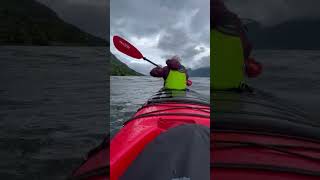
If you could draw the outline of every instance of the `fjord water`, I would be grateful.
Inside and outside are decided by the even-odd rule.
[[[106,52],[106,48],[96,48],[40,47],[2,47],[0,49],[0,161],[0,179],[65,179],[81,162],[86,153],[101,142],[108,129],[109,106],[108,91],[109,86],[108,67]],[[249,80],[249,84],[284,100],[290,105],[297,105],[307,114],[316,121],[320,121],[319,107],[320,103],[320,51],[284,50],[274,51],[254,51],[254,57],[264,65],[264,72],[259,78]],[[162,80],[150,77],[111,77],[111,129],[113,133],[152,95],[162,87]],[[192,89],[208,97],[209,93],[209,78],[192,78],[193,82]]]
[[[320,123],[320,114],[319,110],[320,102],[320,51],[316,50],[258,50],[253,53],[253,57],[258,61],[262,63],[264,69],[262,74],[258,78],[249,80],[249,84],[254,87],[269,93],[278,98],[280,98],[290,106],[295,106],[307,115],[314,121]]]
[[[108,102],[108,86],[106,48],[70,47],[14,47],[0,47],[0,159],[0,179],[65,179],[82,161],[88,151],[98,145],[104,137],[108,128],[109,107]]]
[[[110,85],[110,121],[111,135],[113,135],[121,128],[122,124],[132,116],[148,99],[163,87],[163,78],[156,78],[148,76],[111,76]],[[190,88],[209,100],[210,94],[210,77],[191,77],[193,84]]]

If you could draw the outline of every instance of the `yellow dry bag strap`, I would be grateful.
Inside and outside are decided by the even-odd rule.
[[[240,84],[244,81],[244,75],[243,70],[244,64],[244,60],[242,44],[239,36],[224,33],[212,28],[210,37],[211,39],[210,44],[211,42],[211,58],[210,62],[211,70],[211,88],[218,90],[234,89],[239,88]]]
[[[186,77],[186,73],[175,70],[170,70],[168,76],[165,81],[165,89],[185,90],[187,86],[186,83],[187,79]]]

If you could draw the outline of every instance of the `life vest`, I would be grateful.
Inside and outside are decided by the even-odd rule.
[[[176,70],[170,70],[168,76],[165,81],[164,84],[164,88],[167,89],[181,90],[185,90],[187,86],[186,82],[187,80],[186,74],[187,73]]]
[[[225,31],[224,32],[225,28],[218,29],[220,30],[215,29],[211,29],[210,37],[211,49],[211,59],[210,63],[211,69],[211,79],[210,77],[211,85],[211,89],[219,90],[236,89],[243,83],[244,79],[244,59],[242,43],[240,37],[237,33],[232,34],[229,29],[229,31]]]

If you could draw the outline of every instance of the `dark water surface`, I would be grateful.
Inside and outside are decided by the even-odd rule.
[[[88,151],[98,145],[106,133],[109,114],[108,86],[106,48],[68,47],[0,47],[0,159],[0,179],[65,179],[82,160]]]
[[[275,96],[288,101],[288,104],[298,107],[315,121],[320,122],[320,113],[319,109],[320,105],[320,51],[298,50],[260,50],[253,53],[256,60],[262,63],[264,68],[263,74],[258,78],[249,80],[249,82],[252,86],[270,93]]]
[[[99,144],[108,130],[109,108],[109,79],[107,72],[106,48],[36,47],[0,47],[0,179],[65,179],[70,173],[77,166],[88,151]],[[291,105],[298,107],[316,121],[320,121],[319,109],[320,105],[320,51],[258,51],[254,52],[254,57],[264,65],[264,72],[259,78],[248,80],[252,86],[285,100]],[[128,119],[142,104],[162,86],[162,80],[149,77],[111,77],[111,127],[112,133],[116,132],[124,121]],[[193,78],[193,90],[209,97],[209,78]]]

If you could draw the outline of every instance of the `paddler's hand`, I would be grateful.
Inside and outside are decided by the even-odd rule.
[[[192,85],[192,81],[191,80],[187,80],[187,86],[191,86]]]
[[[154,77],[163,77],[164,71],[163,73],[163,68],[159,66],[154,68],[150,71],[150,75]]]
[[[261,63],[260,63],[256,61],[253,58],[249,58],[245,60],[245,67],[246,75],[250,78],[254,78],[259,76],[262,72],[262,67]]]

